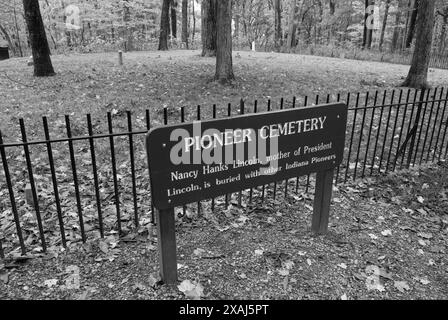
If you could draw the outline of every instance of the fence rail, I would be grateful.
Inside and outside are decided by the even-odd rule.
[[[19,118],[20,141],[5,141],[0,130],[0,156],[4,172],[0,171],[0,257],[4,257],[6,251],[24,255],[28,250],[46,251],[49,246],[59,245],[66,246],[68,242],[84,241],[94,233],[100,237],[117,232],[122,235],[143,223],[154,222],[154,209],[151,202],[149,177],[146,166],[146,154],[144,150],[144,136],[152,127],[185,121],[229,117],[233,115],[333,102],[345,102],[348,107],[348,123],[343,163],[337,169],[335,180],[337,184],[351,180],[447,158],[448,148],[447,130],[448,126],[448,90],[443,87],[429,90],[399,90],[317,96],[313,100],[306,96],[303,101],[282,99],[276,103],[270,100],[262,105],[257,100],[250,105],[242,101],[236,106],[229,104],[223,107],[165,108],[159,112],[147,109],[143,116],[132,115],[130,111],[120,114],[107,113],[106,122],[93,122],[91,114],[86,116],[87,134],[75,134],[81,129],[78,122],[75,127],[69,116],[65,116],[63,123],[57,126],[60,130],[55,137],[47,117],[42,119],[43,137],[29,140],[24,120]],[[191,210],[200,214],[205,210],[216,211],[217,207],[227,208],[230,203],[238,204],[262,201],[269,197],[289,197],[292,193],[307,192],[314,186],[314,176],[308,175],[266,185],[179,208],[181,214]]]

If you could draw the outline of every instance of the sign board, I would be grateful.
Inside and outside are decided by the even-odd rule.
[[[147,143],[153,200],[154,205],[158,210],[211,198],[284,179],[333,168],[341,163],[343,155],[347,109],[344,104],[326,105],[239,116],[226,119],[207,121],[163,127],[152,130],[148,136]]]
[[[176,250],[174,228],[174,207],[235,192],[269,183],[316,172],[316,189],[312,227],[314,232],[323,233],[327,231],[334,170],[342,161],[344,149],[347,118],[347,105],[340,103],[244,115],[222,119],[167,126],[154,129],[148,133],[146,142],[153,203],[157,211],[162,279],[168,283],[175,283],[177,276]]]

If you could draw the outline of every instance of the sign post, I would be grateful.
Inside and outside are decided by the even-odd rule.
[[[311,230],[317,234],[325,234],[328,227],[334,170],[342,161],[344,149],[347,118],[347,106],[341,103],[238,116],[230,118],[167,126],[154,129],[147,134],[146,145],[151,183],[152,203],[157,210],[158,240],[162,281],[167,284],[175,284],[177,280],[177,267],[174,211],[175,207],[275,182],[316,172],[316,183],[313,215]]]

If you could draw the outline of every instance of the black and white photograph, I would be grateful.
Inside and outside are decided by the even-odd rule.
[[[274,318],[306,301],[448,300],[448,0],[0,0],[0,301],[142,301],[173,318]]]

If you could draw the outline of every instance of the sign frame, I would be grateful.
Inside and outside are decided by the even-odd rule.
[[[333,161],[333,165],[326,165],[317,170],[307,171],[303,174],[316,173],[316,180],[314,201],[311,230],[315,234],[326,234],[328,230],[328,226],[330,214],[330,206],[333,186],[334,170],[342,161],[346,135],[347,115],[348,109],[346,104],[337,102],[339,103],[326,104],[309,107],[298,108],[244,115],[240,115],[228,118],[203,121],[200,123],[216,123],[228,121],[237,121],[242,119],[250,121],[252,117],[269,115],[271,117],[281,114],[283,116],[292,111],[299,112],[303,110],[304,113],[312,111],[320,111],[325,108],[338,107],[343,111],[339,116],[343,118],[337,129],[341,130],[340,134],[343,138],[338,142],[343,144],[337,147],[343,150],[339,151],[338,162]],[[192,201],[170,205],[155,201],[154,180],[151,171],[150,151],[154,133],[163,130],[173,130],[180,127],[191,126],[194,122],[164,126],[150,130],[146,137],[146,147],[153,203],[156,210],[156,219],[158,238],[160,273],[163,282],[169,285],[175,285],[178,279],[177,268],[175,222],[174,207],[189,203],[199,201],[196,198]],[[284,179],[283,177],[272,180],[276,181]],[[297,175],[291,175],[291,177],[297,177]],[[166,147],[165,143],[162,144]]]

